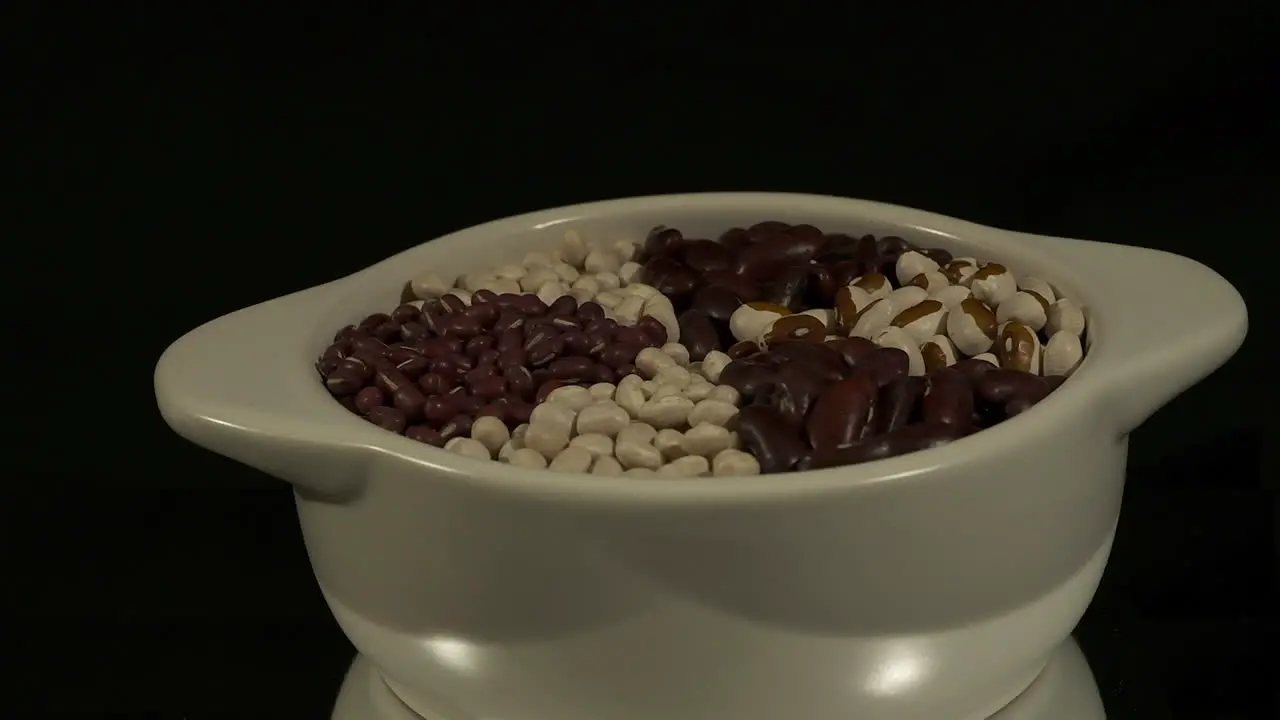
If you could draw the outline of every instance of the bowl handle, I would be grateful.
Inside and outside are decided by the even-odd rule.
[[[317,306],[322,306],[330,286],[320,286],[253,306],[210,321],[180,338],[164,351],[154,371],[154,388],[161,416],[178,434],[196,444],[294,484],[297,488],[324,497],[339,499],[354,495],[363,481],[369,456],[360,440],[375,428],[353,418],[330,398],[317,380],[308,357],[307,331],[314,326]]]
[[[1096,378],[1106,409],[1119,434],[1126,435],[1147,420],[1155,411],[1223,365],[1239,349],[1247,333],[1248,317],[1246,306],[1239,292],[1217,272],[1194,260],[1163,251],[1082,240],[1044,238],[1056,255],[1083,279],[1093,306],[1084,308],[1094,337],[1086,363],[1096,368]]]

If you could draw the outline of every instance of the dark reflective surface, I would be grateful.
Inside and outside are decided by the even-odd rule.
[[[541,207],[633,194],[724,189],[792,190],[875,198],[1016,229],[1161,248],[1204,261],[1238,286],[1250,306],[1254,331],[1235,360],[1151,419],[1132,437],[1130,478],[1113,557],[1095,602],[1076,632],[1110,719],[1255,720],[1280,715],[1275,679],[1280,676],[1280,563],[1274,429],[1262,350],[1273,324],[1277,175],[1262,148],[1274,143],[1274,49],[1260,3],[1226,0],[1125,20],[1108,4],[1105,23],[1081,8],[983,44],[955,30],[974,10],[902,7],[907,16],[878,25],[869,15],[834,43],[811,36],[830,22],[770,20],[770,34],[803,40],[805,52],[767,52],[770,62],[795,64],[762,71],[756,40],[713,44],[702,31],[688,39],[723,63],[697,69],[696,53],[672,47],[675,23],[615,54],[642,60],[645,72],[604,82],[583,72],[608,64],[609,53],[565,49],[522,22],[506,23],[538,39],[532,49],[474,35],[492,21],[343,23],[327,35],[305,33],[290,16],[277,28],[264,7],[244,19],[191,17],[110,4],[72,11],[47,3],[16,8],[0,27],[13,33],[11,157],[20,181],[10,194],[6,285],[17,330],[5,359],[7,431],[0,467],[6,547],[6,639],[16,716],[52,710],[174,717],[327,717],[355,653],[332,621],[312,578],[287,488],[182,442],[157,417],[150,384],[155,359],[180,333],[223,313],[346,274],[418,242],[474,223]]]

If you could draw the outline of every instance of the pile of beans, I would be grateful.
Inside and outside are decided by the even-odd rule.
[[[400,306],[341,329],[316,364],[327,389],[344,406],[380,427],[456,453],[525,467],[591,474],[667,477],[736,476],[848,465],[939,446],[1016,416],[1044,398],[1073,372],[1084,356],[1085,317],[1081,308],[1038,277],[1017,277],[1003,265],[912,245],[901,238],[826,234],[813,226],[766,222],[726,231],[718,240],[685,238],[677,228],[656,227],[639,247],[631,242],[591,243],[571,230],[553,252],[530,252],[522,261],[448,281],[428,271],[404,284]]]

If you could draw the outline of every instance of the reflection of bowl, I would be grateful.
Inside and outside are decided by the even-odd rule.
[[[962,717],[993,712],[1025,688],[1082,614],[1104,569],[1119,512],[1128,433],[1154,410],[1225,361],[1244,339],[1247,313],[1238,294],[1221,277],[1192,261],[1155,251],[1013,233],[903,208],[838,198],[746,193],[638,198],[545,211],[475,227],[407,251],[354,275],[220,318],[186,335],[167,350],[156,370],[156,394],[165,420],[194,442],[294,483],[304,536],[322,590],[343,629],[409,705],[427,716],[535,720],[674,720]],[[1090,355],[1062,389],[1016,419],[944,447],[858,466],[776,476],[672,482],[562,475],[472,460],[427,447],[360,421],[328,398],[310,369],[335,324],[393,305],[406,274],[428,266],[444,274],[474,270],[554,243],[569,222],[586,235],[637,237],[657,223],[703,233],[766,219],[812,223],[832,232],[890,233],[990,259],[1053,281],[1090,311]]]
[[[1052,654],[1046,667],[1025,692],[988,720],[1105,720],[1105,712],[1098,688],[1083,654],[1074,640],[1069,639]],[[344,679],[332,715],[332,720],[421,720],[419,716],[400,701],[383,681],[374,665],[365,657],[357,656]],[[433,718],[430,720],[456,720],[451,718]]]

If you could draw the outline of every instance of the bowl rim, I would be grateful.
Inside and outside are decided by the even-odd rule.
[[[940,447],[849,466],[751,476],[679,478],[669,481],[621,476],[604,477],[516,467],[494,461],[468,458],[371,427],[382,437],[375,449],[385,456],[464,481],[477,481],[497,487],[567,496],[579,494],[615,499],[686,503],[795,498],[837,490],[893,484],[925,478],[940,468],[955,469],[986,462],[1003,448],[1031,442],[1054,425],[1087,409],[1087,401],[1073,392],[1055,392],[1013,422],[1005,422]],[[901,226],[904,233],[916,233],[975,247],[1014,241],[1030,236],[897,205],[833,196],[768,192],[690,193],[630,197],[577,204],[525,213],[465,228],[415,246],[361,272],[374,272],[429,243],[438,247],[464,242],[479,235],[517,232],[562,225],[568,230],[575,221],[630,212],[668,208],[788,205],[804,213],[804,206],[818,204],[824,212],[846,213],[852,221],[869,222],[868,214],[881,222]],[[1069,383],[1082,386],[1077,378],[1088,380],[1090,352]],[[334,403],[329,403],[354,425],[371,426]],[[1078,285],[1080,278],[1066,277],[1066,284]]]
[[[226,316],[206,325],[232,321],[244,312],[270,313],[275,306],[292,300],[311,330],[333,326],[330,311],[346,305],[356,292],[366,292],[371,278],[403,271],[407,258],[424,253],[425,244],[443,249],[484,236],[520,234],[613,215],[670,211],[784,215],[847,216],[850,222],[895,226],[905,234],[937,238],[943,245],[962,246],[1013,267],[1053,268],[1050,273],[1035,272],[1084,307],[1089,317],[1089,352],[1064,387],[1016,418],[939,447],[855,465],[754,476],[680,478],[669,481],[621,476],[606,477],[513,467],[496,461],[468,458],[376,428],[339,405],[313,381],[306,401],[307,421],[329,426],[320,438],[308,437],[306,422],[292,424],[292,440],[362,454],[381,470],[419,470],[477,489],[569,502],[658,506],[799,501],[831,492],[909,486],[939,475],[965,471],[988,472],[993,459],[1028,443],[1052,442],[1065,423],[1082,423],[1104,411],[1102,400],[1113,384],[1115,369],[1132,349],[1123,336],[1134,328],[1133,312],[1114,313],[1121,322],[1115,326],[1108,315],[1133,294],[1114,292],[1118,276],[1093,273],[1090,269],[1103,253],[1122,253],[1126,263],[1135,256],[1167,256],[1213,274],[1198,264],[1160,251],[1036,235],[996,228],[912,208],[866,200],[821,195],[769,192],[716,192],[642,196],[583,203],[525,213],[468,227],[421,243],[341,279]],[[171,414],[196,414],[176,392],[168,392]],[[279,431],[256,415],[258,427],[246,428],[274,440],[283,439]],[[1124,434],[1106,422],[1093,422],[1090,432]],[[229,426],[237,423],[207,411],[200,419]],[[314,370],[289,364],[289,372],[304,374]],[[157,397],[166,389],[157,366]],[[1149,285],[1162,279],[1157,273],[1141,281]],[[217,406],[228,413],[235,409],[228,404]],[[304,332],[288,336],[296,343]]]

